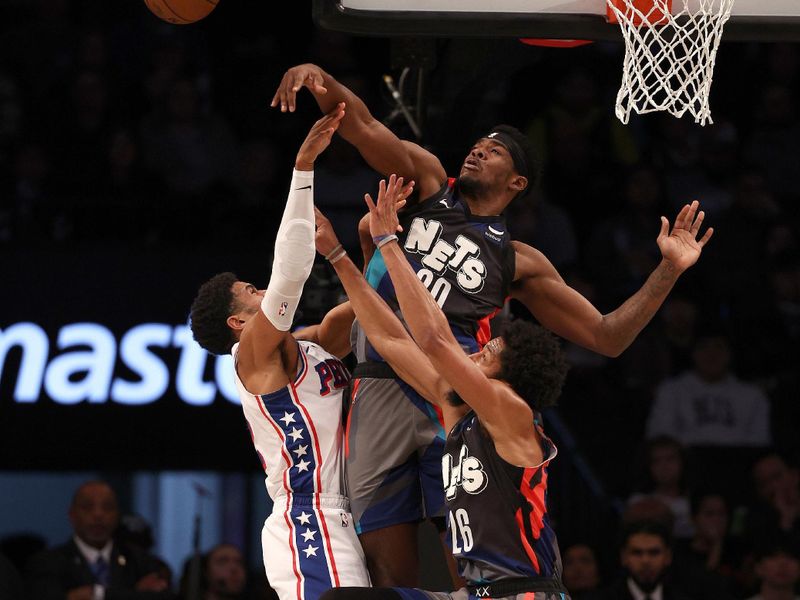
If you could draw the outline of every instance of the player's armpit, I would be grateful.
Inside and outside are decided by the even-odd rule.
[[[350,333],[355,316],[349,300],[336,306],[329,311],[315,330],[315,339],[311,340],[323,347],[326,351],[339,358],[343,358],[351,352]]]
[[[557,279],[563,282],[563,279],[556,269],[543,253],[527,244],[513,240],[511,243],[515,252],[515,265],[514,286],[528,279],[542,276],[546,276]]]

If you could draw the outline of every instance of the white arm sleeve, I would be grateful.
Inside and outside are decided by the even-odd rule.
[[[261,307],[265,315],[278,330],[286,331],[290,329],[302,292],[304,284],[312,269],[315,256],[315,222],[313,198],[313,171],[300,171],[294,170],[286,205],[275,243],[274,258],[271,277]]]

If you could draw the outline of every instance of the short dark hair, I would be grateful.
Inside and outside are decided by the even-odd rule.
[[[553,334],[540,326],[525,320],[515,320],[507,325],[503,331],[504,347],[500,354],[501,369],[499,378],[505,381],[536,411],[555,405],[560,394],[568,368],[560,343]]]
[[[501,133],[512,138],[519,147],[523,154],[527,169],[527,173],[519,173],[528,178],[528,184],[525,190],[520,193],[517,197],[524,196],[539,183],[541,171],[541,162],[532,142],[529,137],[513,126],[505,124],[500,124],[493,127],[490,133]]]
[[[625,547],[629,539],[636,534],[645,534],[654,535],[661,538],[667,548],[672,548],[672,536],[669,527],[661,521],[654,519],[643,519],[629,522],[622,527],[620,538],[620,547]]]
[[[224,272],[216,275],[201,285],[191,306],[190,317],[190,327],[194,338],[200,346],[212,354],[219,355],[229,353],[236,339],[226,322],[228,317],[234,312],[232,286],[239,279],[234,273]]]

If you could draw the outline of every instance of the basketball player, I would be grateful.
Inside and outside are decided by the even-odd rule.
[[[387,185],[382,180],[376,207],[370,197],[371,231],[393,282],[405,320],[414,338],[413,342],[396,315],[364,279],[354,264],[343,254],[327,219],[317,213],[317,250],[330,257],[358,319],[395,371],[424,397],[440,407],[448,434],[441,466],[447,509],[448,537],[466,587],[452,594],[436,594],[408,588],[362,590],[342,587],[336,595],[325,594],[327,600],[371,598],[465,598],[470,594],[495,598],[527,594],[527,600],[565,598],[566,590],[560,581],[561,565],[556,539],[549,522],[546,503],[547,467],[557,450],[541,429],[540,410],[555,403],[566,373],[566,364],[556,338],[544,329],[525,321],[513,321],[502,337],[493,338],[480,352],[467,356],[455,338],[442,311],[409,264],[393,233],[398,225],[395,203],[403,181],[392,176]]]
[[[663,259],[640,290],[613,312],[604,315],[565,282],[547,258],[536,249],[510,239],[502,212],[510,202],[534,184],[538,168],[527,138],[511,126],[498,126],[476,141],[466,157],[457,179],[448,178],[438,158],[418,145],[398,138],[373,116],[358,97],[317,65],[305,64],[287,70],[271,103],[283,111],[294,111],[297,91],[307,87],[324,112],[343,100],[349,108],[337,132],[356,147],[369,165],[384,175],[395,173],[415,182],[420,201],[401,214],[402,235],[400,243],[410,263],[443,310],[459,342],[467,352],[476,352],[488,339],[488,320],[510,296],[522,302],[543,326],[562,337],[604,355],[617,356],[626,349],[659,308],[681,273],[695,262],[714,231],[710,228],[700,240],[694,239],[704,216],[696,201],[680,210],[674,227],[682,236],[664,236],[668,221],[662,216],[662,233],[657,237]],[[444,435],[435,410],[382,364],[380,356],[356,327],[356,378],[347,427],[347,481],[352,510],[375,586],[413,586],[417,583],[416,523],[425,516],[441,515],[444,499],[438,475]],[[373,256],[366,277],[394,310],[398,303],[380,254]]]
[[[353,317],[346,305],[333,310],[316,330],[315,336],[328,350],[315,343],[296,340],[289,332],[305,281],[312,268],[316,252],[314,244],[313,165],[318,155],[327,147],[345,112],[342,103],[314,124],[298,152],[286,206],[275,243],[275,256],[268,288],[263,291],[229,273],[221,273],[202,285],[191,308],[191,326],[195,340],[205,349],[216,354],[231,352],[235,362],[235,381],[255,447],[267,475],[266,486],[274,505],[262,531],[263,557],[268,580],[282,600],[315,600],[331,586],[350,585],[368,586],[370,582],[362,550],[354,530],[348,503],[342,488],[342,395],[351,377],[337,357],[350,353],[347,336]],[[337,321],[347,323],[344,328],[336,326]]]

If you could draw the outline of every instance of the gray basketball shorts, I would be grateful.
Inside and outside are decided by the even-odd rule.
[[[351,398],[345,433],[346,486],[357,533],[363,533],[403,523],[416,522],[428,517],[444,516],[444,497],[441,466],[445,434],[438,409],[414,391],[409,385],[396,378],[359,378],[357,368],[351,386]]]

